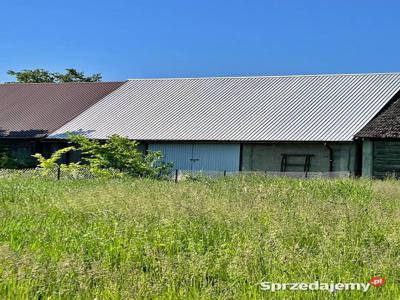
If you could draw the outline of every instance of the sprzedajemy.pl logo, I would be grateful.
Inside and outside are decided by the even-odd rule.
[[[327,291],[332,293],[339,291],[347,291],[356,290],[364,292],[367,292],[371,285],[372,286],[377,287],[381,286],[385,283],[385,279],[380,277],[374,277],[366,283],[321,283],[317,281],[310,283],[284,283],[262,282],[260,284],[262,290],[272,292],[288,290],[289,291]]]

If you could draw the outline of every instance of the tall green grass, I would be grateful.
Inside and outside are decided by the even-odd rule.
[[[22,179],[0,180],[0,299],[134,299],[138,298],[181,299],[256,299],[260,298],[295,299],[392,299],[400,297],[400,184],[396,182],[375,182],[364,180],[297,180],[248,176],[175,183],[148,180],[112,181],[51,181]],[[322,292],[269,292],[260,290],[261,281],[282,282],[366,282],[375,275],[384,277],[388,282],[380,288],[371,287],[366,294],[358,291]]]

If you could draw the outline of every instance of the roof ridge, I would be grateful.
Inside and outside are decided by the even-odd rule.
[[[168,77],[162,78],[164,77],[158,78],[129,78],[128,81],[145,80],[194,80],[217,79],[235,79],[258,78],[276,78],[299,77],[319,77],[350,76],[361,76],[384,75],[400,75],[400,72],[380,72],[382,73],[376,72],[378,73],[344,73],[322,74],[307,74],[277,75],[265,75],[243,76],[226,76],[192,77]]]
[[[111,81],[91,82],[56,82],[58,83],[52,82],[30,82],[26,83],[12,82],[6,82],[0,83],[0,85],[58,85],[77,84],[105,84],[120,83],[122,84],[128,81],[126,80],[122,81]]]

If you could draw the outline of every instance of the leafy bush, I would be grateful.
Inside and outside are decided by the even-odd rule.
[[[0,169],[9,169],[16,168],[18,164],[17,160],[13,158],[12,158],[8,155],[6,153],[2,152],[1,154],[0,152]]]
[[[17,157],[13,155],[11,149],[2,147],[2,148],[0,152],[0,169],[15,169],[28,168],[32,166],[32,160],[28,157],[29,158],[23,157]]]
[[[43,176],[49,176],[55,172],[59,167],[63,174],[71,175],[68,177],[78,177],[79,172],[85,169],[91,174],[97,177],[123,177],[124,175],[134,177],[145,177],[158,178],[169,175],[173,164],[161,162],[162,156],[161,152],[149,151],[145,154],[138,149],[138,143],[127,138],[116,135],[111,136],[106,142],[101,142],[97,140],[92,140],[82,136],[69,134],[68,138],[70,142],[76,145],[64,148],[54,152],[50,158],[45,158],[42,154],[38,153],[33,155],[38,161],[38,169]],[[82,153],[83,165],[79,162],[77,163],[63,164],[59,161],[66,152],[78,150]]]
[[[77,145],[77,149],[81,151],[83,159],[87,164],[92,173],[106,177],[108,170],[117,170],[124,174],[135,177],[160,177],[169,173],[172,166],[161,162],[162,156],[161,152],[148,151],[144,155],[138,148],[138,143],[127,138],[116,135],[110,136],[108,140],[103,143],[97,140],[92,140],[80,135],[75,135],[69,134],[68,138],[71,143]]]
[[[83,161],[87,163],[92,173],[106,176],[108,170],[117,170],[124,174],[135,177],[160,177],[169,173],[172,165],[161,162],[162,156],[161,152],[157,152],[149,151],[145,154],[138,149],[138,142],[116,135],[110,136],[108,140],[103,143],[97,140],[92,140],[80,135],[75,135],[69,134],[68,138],[70,142],[76,144],[78,149],[82,152]]]
[[[54,173],[58,168],[62,168],[65,172],[69,167],[68,165],[58,163],[64,154],[73,150],[75,150],[75,147],[70,146],[70,147],[63,148],[56,151],[52,154],[50,158],[45,158],[42,154],[38,153],[31,155],[38,160],[38,164],[37,168],[41,174],[39,175],[48,176]],[[76,169],[76,163],[71,166],[75,169]]]

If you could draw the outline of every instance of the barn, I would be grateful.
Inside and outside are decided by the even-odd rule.
[[[363,175],[369,177],[375,177],[380,178],[390,175],[388,176],[400,177],[400,100],[399,99],[391,102],[370,122],[358,133],[356,134],[356,138],[363,140]]]
[[[45,139],[50,133],[56,130],[94,104],[102,98],[121,86],[124,82],[103,82],[101,83],[63,83],[57,84],[53,83],[27,84],[0,84],[0,155],[4,153],[9,157],[15,159],[16,163],[15,167],[32,167],[36,165],[35,160],[30,156],[37,152],[48,154],[58,148],[63,146],[63,142],[52,143]]]
[[[53,142],[65,140],[67,132],[82,134],[90,138],[103,140],[114,133],[140,142],[150,150],[159,150],[163,152],[165,161],[173,162],[176,169],[189,170],[298,172],[348,172],[352,174],[381,177],[400,169],[400,142],[395,141],[399,136],[398,113],[399,109],[400,73],[350,74],[326,75],[193,78],[163,79],[136,79],[130,80],[97,102],[66,124],[50,134],[46,139]]]

